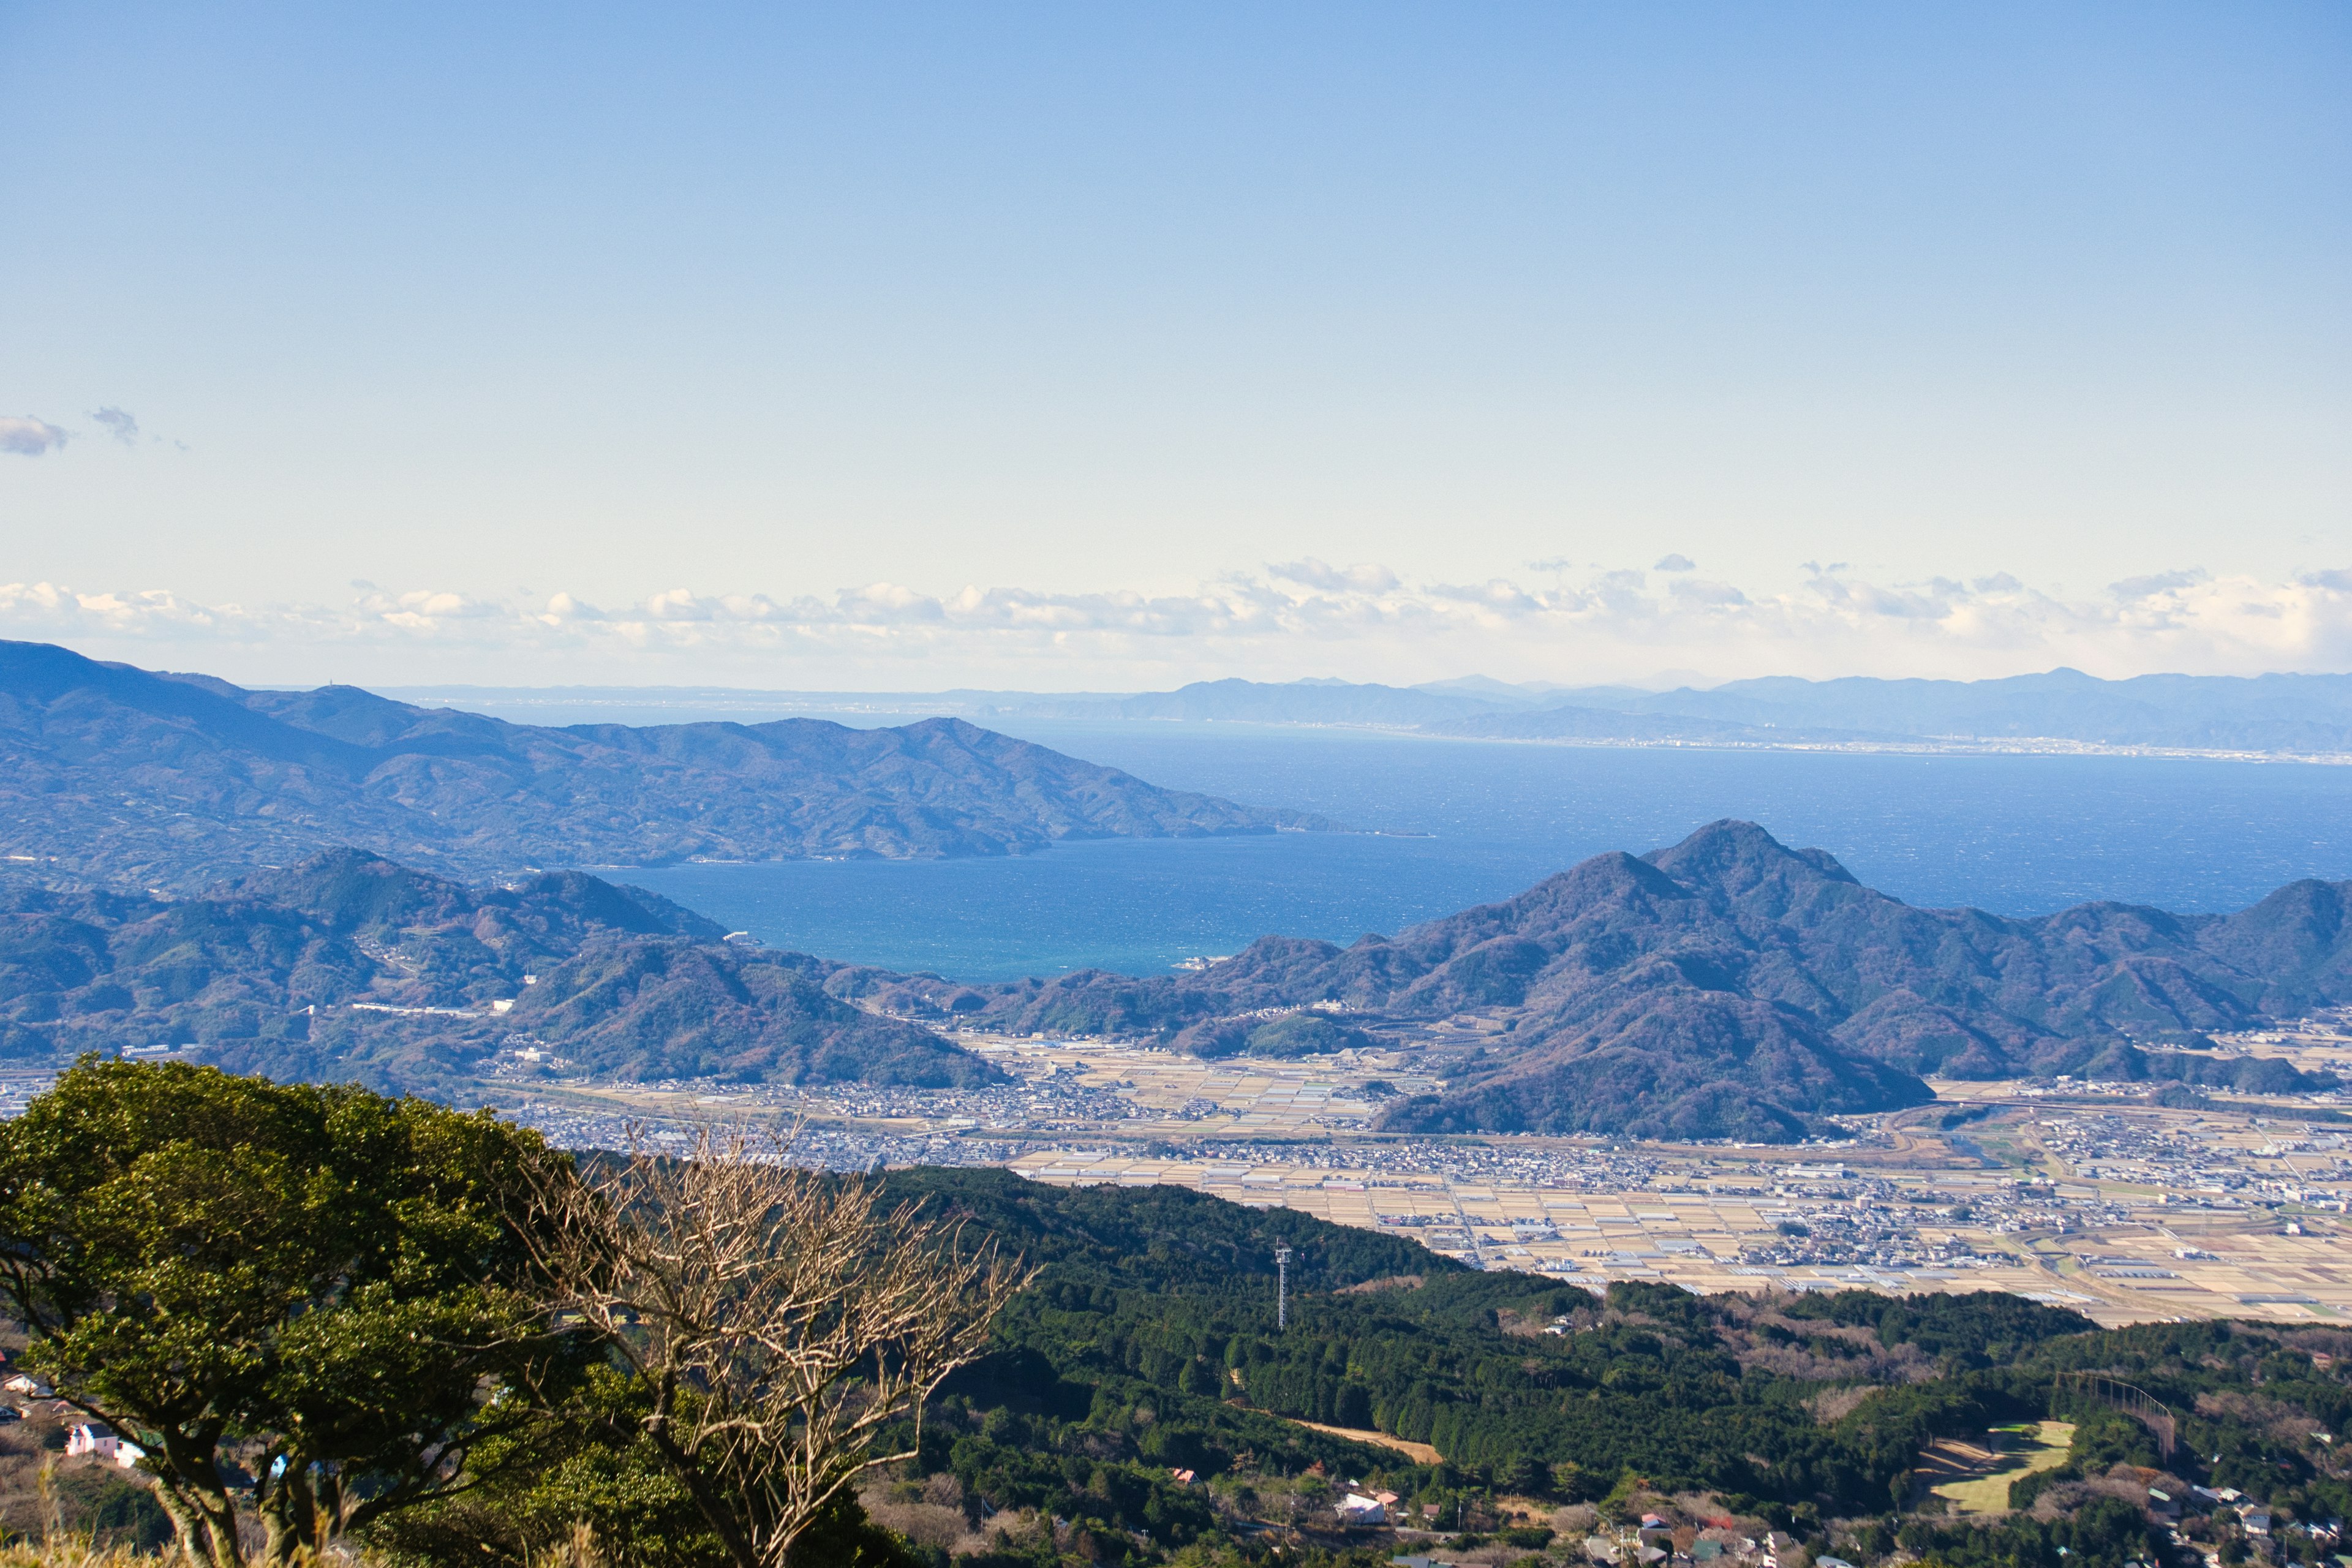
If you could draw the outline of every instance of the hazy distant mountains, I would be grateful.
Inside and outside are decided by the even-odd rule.
[[[1616,689],[1559,692],[1549,706],[1739,725],[1752,740],[1806,731],[1864,738],[2005,741],[2043,739],[2127,747],[2299,752],[2352,752],[2352,675],[2267,675],[2252,678],[2154,675],[2111,682],[2062,668],[2043,674],[1974,682],[1850,679],[1816,682],[1781,677],[1742,680],[1711,689],[1636,693]],[[1469,732],[1514,733],[1509,719],[1491,715],[1457,721]],[[1530,734],[1542,734],[1545,715],[1539,711],[1522,716]]]
[[[1623,687],[1516,687],[1477,679],[1405,688],[1323,680],[1273,684],[1229,679],[1147,694],[1048,693],[969,690],[919,694],[754,692],[708,689],[418,689],[423,700],[472,702],[532,716],[574,710],[646,713],[950,713],[984,723],[1012,720],[1182,721],[1371,727],[1459,737],[1588,742],[1770,745],[2069,742],[2099,746],[2299,753],[2352,753],[2352,675],[2271,675],[2253,678],[2151,676],[2110,682],[2063,668],[2043,674],[1978,682],[1767,678],[1661,693]]]
[[[0,1058],[56,1062],[81,1051],[202,1045],[205,1061],[282,1078],[358,1079],[398,1089],[440,1088],[481,1070],[512,1040],[562,1058],[572,1070],[623,1079],[709,1078],[803,1083],[855,1080],[960,1088],[1001,1080],[997,1070],[920,1026],[862,1012],[824,990],[845,965],[722,942],[720,927],[656,895],[577,873],[544,874],[510,888],[470,888],[347,849],[236,881],[184,900],[44,889],[26,876],[0,879]]]
[[[1620,687],[1528,690],[1470,682],[1436,689],[1315,684],[1267,687],[1235,681],[1206,683],[1160,696],[1122,700],[1122,717],[1189,717],[1340,724],[1377,723],[1448,735],[1523,739],[1712,742],[1753,744],[2057,741],[2126,747],[2300,752],[2352,752],[2352,675],[2269,675],[2253,678],[2150,676],[2113,682],[2062,668],[2042,674],[1973,682],[1848,679],[1819,682],[1778,677],[1737,681],[1712,689],[1649,692]]]
[[[1265,1010],[1339,1004],[1348,1027],[1481,1014],[1491,1032],[1442,1097],[1395,1106],[1385,1125],[1408,1131],[1606,1131],[1664,1137],[1793,1138],[1819,1113],[1876,1111],[1931,1099],[1920,1074],[1982,1079],[2061,1072],[2197,1078],[2206,1059],[2140,1048],[2197,1044],[2201,1034],[2352,999],[2352,883],[2296,882],[2234,916],[2179,916],[2122,904],[2088,904],[2035,920],[1916,909],[1861,886],[1824,851],[1788,849],[1754,825],[1725,821],[1659,852],[1597,856],[1511,900],[1344,947],[1272,936],[1202,972],[1147,979],[1090,973],[1002,985],[960,986],[918,979],[888,984],[892,1006],[1010,1028],[1153,1036],[1210,1055],[1247,1048]]]
[[[1329,826],[1318,818],[1170,790],[948,717],[878,731],[799,718],[758,724],[530,726],[445,709],[417,708],[343,686],[298,692],[247,690],[206,677],[160,675],[37,644],[0,642],[0,852],[60,872],[185,889],[338,844],[360,846],[411,864],[478,876],[542,866],[659,864],[687,859],[979,856],[1034,851],[1063,838],[1200,836]]]

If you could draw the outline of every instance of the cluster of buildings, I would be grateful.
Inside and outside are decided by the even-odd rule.
[[[2352,1129],[2253,1114],[2243,1121],[2197,1116],[2158,1120],[2100,1110],[2040,1116],[2035,1122],[2042,1144],[2072,1166],[2075,1175],[2085,1182],[2147,1187],[2168,1206],[2234,1209],[2284,1203],[2341,1212],[2352,1178]]]
[[[0,1379],[0,1422],[11,1423],[37,1416],[73,1422],[67,1429],[65,1454],[69,1458],[87,1458],[124,1469],[134,1468],[147,1451],[105,1425],[79,1419],[80,1412],[56,1397],[56,1391],[41,1379],[21,1371]]]
[[[842,1172],[908,1165],[1004,1166],[1045,1183],[1186,1184],[1252,1205],[1282,1204],[1346,1225],[1396,1228],[1476,1267],[1525,1268],[1579,1279],[1656,1278],[1706,1289],[1748,1286],[2021,1289],[2123,1321],[2182,1312],[2320,1318],[2352,1310],[2351,1116],[2321,1104],[2203,1089],[2186,1105],[2136,1084],[2066,1080],[1937,1086],[1941,1102],[1927,1111],[1843,1120],[1846,1137],[1796,1146],[1651,1143],[1597,1137],[1412,1137],[1379,1132],[1376,1111],[1390,1096],[1432,1092],[1453,1047],[1486,1037],[1479,1028],[1433,1027],[1422,1047],[1365,1047],[1303,1060],[1201,1059],[1157,1047],[1097,1040],[967,1035],[965,1044],[1009,1074],[1009,1081],[968,1090],[861,1084],[603,1083],[553,1077],[549,1060],[478,1087],[478,1098],[569,1148],[683,1147],[701,1123],[738,1121],[793,1130],[793,1159]],[[2226,1041],[2227,1050],[2275,1054],[2352,1079],[2352,1037],[2333,1023]],[[0,1073],[0,1116],[20,1109],[54,1074]]]

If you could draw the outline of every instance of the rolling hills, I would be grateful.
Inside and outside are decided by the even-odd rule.
[[[983,856],[1033,852],[1065,838],[1197,836],[1329,827],[1319,818],[1159,788],[1129,775],[948,718],[868,731],[804,718],[759,724],[527,726],[448,710],[411,707],[347,686],[304,691],[251,691],[206,677],[165,675],[96,661],[49,645],[0,641],[0,853],[47,873],[192,890],[267,862],[293,862],[329,846],[352,845],[425,868],[477,878],[547,866],[664,864],[681,860]]]

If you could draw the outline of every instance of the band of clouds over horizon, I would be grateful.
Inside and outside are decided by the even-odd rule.
[[[1759,595],[1696,574],[1682,556],[1666,557],[1662,584],[1640,571],[1606,571],[1545,587],[1497,577],[1481,583],[1407,584],[1385,566],[1302,560],[1224,577],[1181,595],[967,587],[946,597],[885,582],[819,597],[666,590],[615,609],[561,591],[535,603],[357,584],[346,605],[203,604],[168,590],[82,592],[51,583],[0,584],[0,635],[204,649],[226,646],[286,655],[372,647],[437,652],[484,666],[536,656],[604,657],[650,679],[790,657],[837,670],[923,659],[927,684],[957,684],[951,671],[1030,667],[1043,678],[1085,668],[1097,681],[1129,666],[1161,673],[1172,667],[1281,679],[1342,667],[1355,679],[1428,679],[1476,668],[1515,678],[1636,676],[1669,664],[1721,674],[2000,676],[2066,663],[2107,677],[2166,670],[2216,675],[2352,669],[2352,569],[2305,573],[2278,583],[2186,570],[2119,582],[2095,595],[2063,598],[2004,574],[1886,585],[1860,580],[1840,566],[1814,567],[1795,589]]]

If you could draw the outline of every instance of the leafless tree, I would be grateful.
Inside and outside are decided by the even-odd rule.
[[[650,1391],[645,1433],[692,1498],[738,1568],[782,1568],[796,1539],[867,1469],[914,1456],[873,1451],[883,1426],[921,1407],[944,1378],[980,1352],[997,1310],[1033,1276],[986,1241],[967,1251],[959,1224],[921,1216],[911,1202],[883,1211],[877,1184],[793,1167],[787,1142],[738,1130],[704,1130],[683,1158],[661,1156],[637,1142],[627,1162],[583,1175],[549,1165],[538,1191],[549,1224],[530,1227],[558,1289],[557,1309],[602,1336]]]

